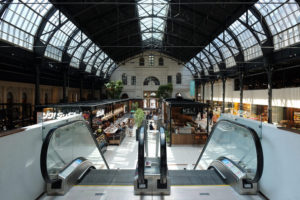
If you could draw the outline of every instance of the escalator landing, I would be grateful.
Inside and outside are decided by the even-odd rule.
[[[262,200],[263,198],[257,195],[246,195],[242,196],[238,194],[229,186],[223,185],[218,186],[172,186],[171,191],[171,195],[167,196],[156,196],[148,195],[146,196],[134,195],[134,186],[76,186],[72,188],[65,196],[46,196],[46,195],[41,198],[43,200],[79,200],[83,199],[96,200],[104,199],[115,200],[123,200],[127,199],[132,200],[141,200],[139,199],[148,200],[162,200],[160,199],[168,200],[172,200],[176,199],[181,200],[187,199],[192,200],[196,199],[215,200],[222,200],[226,199],[235,200]]]

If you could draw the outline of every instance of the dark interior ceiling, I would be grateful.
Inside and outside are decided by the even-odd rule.
[[[64,1],[52,0],[51,2],[66,15],[97,44],[116,62],[120,62],[142,52],[147,49],[155,49],[183,62],[187,62],[197,54],[228,26],[244,13],[244,12],[257,1],[225,1],[216,0],[212,1],[194,0],[170,0],[167,20],[162,45],[158,46],[154,45],[145,45],[142,40],[136,3],[136,0],[117,1],[113,0],[95,1],[89,0],[81,1],[77,0],[69,1]]]

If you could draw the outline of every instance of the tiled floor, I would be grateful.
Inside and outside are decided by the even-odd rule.
[[[89,200],[192,200],[196,199],[207,200],[259,200],[263,199],[256,195],[247,195],[243,196],[239,195],[229,186],[175,186],[171,188],[171,195],[161,196],[144,195],[142,196],[138,195],[134,195],[134,190],[133,186],[75,186],[64,196],[43,196],[42,199],[47,200],[82,200],[80,199]]]
[[[120,146],[112,145],[108,146],[107,152],[104,155],[111,169],[134,169],[136,168],[138,149],[138,143],[135,139],[135,129],[133,130],[134,134],[131,138],[128,134],[123,141]],[[192,169],[198,158],[203,147],[203,145],[174,145],[171,147],[167,147],[167,151],[168,169]],[[149,157],[154,157],[156,153],[155,154],[156,148],[156,131],[149,131],[149,147],[148,145],[149,152]]]

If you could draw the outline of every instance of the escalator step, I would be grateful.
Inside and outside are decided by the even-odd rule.
[[[78,185],[133,185],[134,182],[135,170],[91,170],[83,179]]]
[[[222,185],[226,184],[224,182],[215,171],[211,170],[169,170],[169,174],[171,185]]]

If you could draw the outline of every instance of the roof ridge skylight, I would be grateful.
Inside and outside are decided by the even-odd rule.
[[[137,4],[137,7],[140,20],[140,28],[142,36],[142,41],[151,40],[157,40],[162,41],[163,39],[164,31],[166,22],[166,18],[168,14],[168,9],[169,5],[168,0],[139,0]]]

